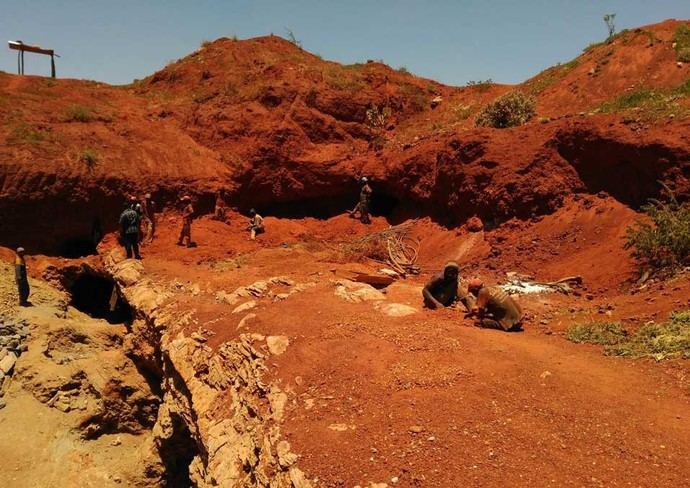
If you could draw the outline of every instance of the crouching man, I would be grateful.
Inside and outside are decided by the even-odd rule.
[[[522,324],[523,313],[518,303],[507,293],[498,286],[485,286],[481,280],[475,278],[471,280],[468,285],[468,289],[471,294],[476,297],[476,301],[471,308],[472,314],[476,316],[477,320],[476,325],[481,327],[498,329],[506,331],[514,331],[521,330]]]
[[[437,309],[452,306],[458,302],[462,303],[468,311],[471,310],[474,304],[474,297],[469,294],[459,287],[459,267],[457,263],[451,261],[446,264],[443,271],[434,275],[424,288],[422,292],[425,306],[431,309]]]

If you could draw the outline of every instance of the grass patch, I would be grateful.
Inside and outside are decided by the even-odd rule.
[[[471,88],[475,91],[479,93],[483,93],[489,90],[494,84],[493,79],[489,79],[485,80],[481,80],[477,81],[475,80],[471,80],[467,82],[466,87]]]
[[[686,116],[690,114],[690,110],[677,103],[679,99],[689,97],[690,95],[690,80],[686,80],[685,82],[673,88],[669,89],[661,90],[643,87],[633,92],[622,95],[615,99],[605,102],[598,107],[598,110],[605,113],[623,112],[635,109],[641,111],[643,115],[653,118],[657,118],[671,115],[676,116]]]
[[[598,344],[603,345],[606,354],[633,358],[649,357],[659,361],[669,359],[690,359],[690,310],[672,313],[668,321],[660,325],[654,324],[649,324],[642,327],[630,335],[619,323],[594,323],[577,325],[568,330],[566,337],[573,342]]]
[[[469,118],[472,114],[474,110],[472,105],[468,104],[458,104],[451,107],[449,111],[450,112],[449,123],[455,123],[463,121]]]
[[[93,149],[89,148],[85,148],[79,156],[79,160],[87,166],[90,170],[94,168],[97,164],[99,160],[97,153]]]
[[[401,85],[401,90],[404,95],[409,101],[409,105],[413,112],[419,112],[424,111],[428,104],[427,96],[424,90],[416,85],[406,83]]]
[[[580,60],[576,58],[566,63],[553,66],[545,70],[541,73],[527,82],[525,88],[527,93],[534,96],[541,94],[545,89],[564,77],[574,69],[580,65]]]
[[[324,80],[329,87],[337,90],[354,92],[363,89],[366,85],[361,76],[363,65],[359,64],[340,66],[328,64],[322,71],[322,75]]]
[[[632,249],[632,254],[643,269],[672,273],[683,266],[690,264],[690,203],[679,203],[671,191],[665,187],[664,192],[667,198],[668,202],[653,200],[642,208],[651,222],[639,220],[626,229],[626,241],[624,245],[625,249]]]
[[[619,343],[627,334],[620,323],[606,322],[601,323],[593,323],[579,324],[572,327],[567,331],[566,336],[568,340],[578,343],[588,343],[609,346]]]
[[[92,108],[76,104],[73,104],[68,107],[66,111],[66,120],[70,122],[79,122],[84,123],[92,121],[94,117],[94,111]]]
[[[683,24],[676,28],[673,40],[675,44],[676,57],[678,61],[685,62],[690,62],[690,26]]]
[[[10,131],[8,139],[8,143],[15,144],[38,145],[45,141],[45,135],[34,127],[23,122],[13,124],[10,128]]]

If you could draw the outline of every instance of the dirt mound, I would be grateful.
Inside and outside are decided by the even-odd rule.
[[[538,111],[541,116],[557,117],[582,111],[594,111],[603,103],[621,95],[632,94],[642,89],[669,89],[679,86],[690,78],[690,64],[677,65],[676,52],[674,46],[674,35],[679,26],[687,25],[687,21],[668,20],[662,23],[622,31],[609,40],[591,45],[584,49],[583,54],[569,62],[552,67],[520,85],[521,89],[536,96],[538,100]]]
[[[0,146],[0,225],[4,230],[0,244],[12,247],[21,244],[35,252],[72,257],[94,253],[100,236],[114,230],[125,195],[151,192],[161,208],[170,208],[181,191],[194,194],[198,213],[211,212],[216,189],[225,188],[229,204],[243,211],[253,206],[267,216],[328,218],[343,212],[357,201],[357,176],[374,175],[373,212],[394,221],[428,214],[445,225],[457,225],[476,214],[491,226],[516,216],[523,218],[553,212],[570,193],[606,191],[625,204],[636,206],[658,193],[657,179],[666,182],[683,196],[688,192],[690,142],[686,138],[688,119],[680,117],[645,122],[612,114],[572,115],[621,93],[634,81],[662,90],[688,79],[687,66],[675,67],[671,40],[679,22],[669,22],[619,34],[612,42],[593,47],[569,66],[551,70],[518,87],[536,93],[539,103],[538,115],[551,117],[510,130],[476,129],[473,120],[483,105],[513,88],[482,81],[463,88],[449,87],[373,61],[345,66],[323,60],[276,36],[239,41],[225,38],[203,45],[199,50],[147,78],[124,88],[94,82],[0,75],[0,138],[6,142]],[[596,74],[589,75],[589,66],[604,56],[608,60]]]

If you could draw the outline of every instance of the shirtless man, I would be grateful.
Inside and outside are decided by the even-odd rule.
[[[431,309],[438,309],[451,306],[457,302],[461,302],[469,312],[474,304],[474,298],[462,289],[459,284],[459,267],[457,263],[451,261],[446,264],[443,271],[434,275],[431,280],[427,283],[422,292],[424,300],[425,306]]]
[[[257,234],[263,233],[265,231],[263,218],[252,208],[249,213],[250,216],[250,220],[247,227],[250,232],[250,236],[251,240],[255,240]]]
[[[521,329],[522,323],[523,313],[518,303],[507,293],[497,286],[485,286],[481,280],[475,278],[471,280],[468,286],[469,292],[476,297],[476,302],[471,309],[478,319],[477,325],[481,327],[492,328],[507,331],[516,331]]]

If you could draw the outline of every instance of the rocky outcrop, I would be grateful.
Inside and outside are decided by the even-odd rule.
[[[224,343],[215,349],[209,347],[203,329],[188,335],[180,329],[180,317],[173,304],[167,304],[162,289],[144,275],[141,263],[133,260],[120,260],[120,252],[116,251],[106,259],[106,267],[118,284],[123,297],[134,308],[138,319],[130,331],[130,352],[138,363],[145,356],[150,356],[143,362],[152,370],[159,370],[162,401],[153,430],[155,442],[153,446],[162,462],[157,466],[150,466],[148,470],[152,477],[174,483],[183,482],[197,487],[234,486],[287,487],[304,488],[312,486],[296,464],[298,457],[290,451],[289,444],[280,438],[280,425],[288,395],[276,386],[264,383],[266,350],[276,353],[288,347],[288,343],[280,338],[243,334],[236,340]],[[269,284],[291,285],[280,278],[248,286],[232,296],[262,296],[267,292]]]

